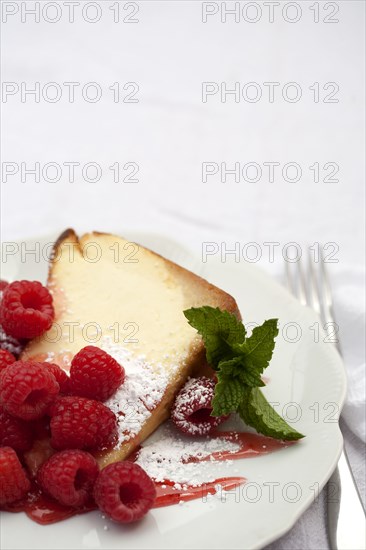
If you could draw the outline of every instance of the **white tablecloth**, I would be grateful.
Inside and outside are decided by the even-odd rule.
[[[74,5],[74,22],[70,22],[71,5],[40,2],[39,23],[28,11],[35,2],[3,2],[3,82],[3,133],[2,240],[7,241],[50,233],[71,226],[80,231],[94,229],[119,232],[148,231],[171,235],[200,256],[204,242],[217,243],[216,249],[239,247],[242,261],[261,255],[258,264],[280,278],[284,277],[282,251],[294,251],[287,243],[295,242],[301,248],[318,242],[328,244],[329,264],[345,361],[351,383],[344,413],[346,434],[357,479],[364,494],[362,443],[365,439],[364,404],[365,369],[364,350],[364,194],[363,179],[364,3],[360,1],[276,3],[240,2],[240,13],[225,16],[221,3],[145,1],[131,4],[121,3],[118,23],[115,3],[103,0],[85,9],[85,1]],[[270,549],[327,549],[324,496],[306,512],[289,534],[271,545]],[[133,181],[114,182],[116,163],[120,163],[120,180],[138,169]],[[30,171],[39,162],[39,183]],[[76,163],[74,182],[69,175],[71,161]],[[274,259],[269,256],[269,242],[274,243]],[[223,172],[236,166],[238,175]],[[235,2],[227,2],[226,9],[235,8]],[[270,182],[269,173],[271,165],[275,174]],[[73,85],[74,101],[68,95]],[[237,94],[224,94],[233,88]],[[203,85],[209,95],[202,96]],[[32,87],[40,96],[29,93]]]

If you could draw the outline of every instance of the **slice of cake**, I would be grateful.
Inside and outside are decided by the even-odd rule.
[[[126,457],[168,417],[175,396],[188,377],[204,360],[203,342],[182,314],[184,309],[206,305],[225,309],[241,317],[236,302],[231,296],[196,275],[149,250],[115,235],[93,232],[79,237],[70,229],[62,234],[55,244],[48,279],[48,287],[53,295],[56,315],[52,328],[41,337],[32,341],[24,351],[22,358],[55,362],[68,371],[73,356],[86,345],[98,346],[110,354],[126,369],[125,384],[105,403],[118,415],[119,439],[117,446],[100,454],[100,461],[103,465]]]

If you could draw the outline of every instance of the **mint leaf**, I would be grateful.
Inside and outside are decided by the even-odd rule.
[[[245,368],[241,370],[238,376],[241,382],[246,385],[250,387],[261,387],[265,385],[261,377],[261,370],[254,366],[254,365],[248,356],[244,356],[245,358]]]
[[[246,332],[244,325],[234,315],[222,310],[208,306],[204,306],[199,308],[191,308],[183,312],[190,325],[198,331],[203,338],[206,349],[207,362],[216,369],[221,360],[233,357],[233,352],[231,346],[233,344],[244,343]]]
[[[218,365],[219,372],[227,376],[235,377],[239,376],[240,373],[243,368],[244,356],[239,356],[231,359],[225,360],[221,360]]]
[[[256,431],[264,435],[278,439],[289,440],[296,440],[305,437],[289,425],[273,408],[262,393],[260,389],[256,388],[252,388],[242,401],[238,409],[238,413],[245,423],[256,429]]]
[[[212,412],[212,416],[217,416],[226,415],[236,411],[245,397],[246,397],[246,387],[237,379],[218,374],[218,382],[216,385],[214,398],[212,402],[213,411]]]
[[[275,344],[274,338],[278,335],[277,319],[270,319],[265,321],[262,325],[254,328],[250,337],[246,339],[242,347],[245,354],[250,360],[255,369],[261,374],[267,367],[272,357]]]
[[[259,370],[255,368],[250,358],[243,354],[227,361],[221,360],[218,366],[219,373],[238,379],[241,383],[252,387],[263,386],[265,385],[261,378]]]

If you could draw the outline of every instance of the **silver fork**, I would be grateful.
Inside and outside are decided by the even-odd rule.
[[[352,472],[345,449],[344,447],[337,466],[327,485],[327,506],[329,542],[332,550],[365,550],[366,544],[365,512],[362,503]],[[299,300],[302,304],[313,308],[319,315],[328,337],[336,346],[338,351],[342,356],[339,340],[333,338],[338,327],[335,321],[331,289],[322,249],[320,249],[317,264],[312,258],[309,249],[308,253],[307,266],[301,260],[295,263],[286,262],[287,285],[291,291]]]

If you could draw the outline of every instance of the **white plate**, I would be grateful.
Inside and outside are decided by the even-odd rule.
[[[32,522],[23,514],[1,513],[0,546],[3,550],[14,549],[103,549],[146,548],[259,549],[284,534],[307,508],[327,481],[335,467],[342,448],[342,439],[337,420],[345,397],[346,383],[342,362],[332,344],[324,342],[324,334],[320,331],[319,342],[316,337],[319,321],[315,313],[301,306],[283,288],[262,272],[248,264],[235,264],[212,262],[201,264],[177,243],[155,235],[135,235],[129,238],[146,245],[184,266],[192,269],[235,296],[245,323],[260,322],[267,318],[278,317],[280,321],[280,330],[273,359],[266,373],[270,380],[265,392],[270,402],[278,402],[278,411],[287,412],[289,419],[299,417],[294,426],[307,437],[292,447],[266,456],[235,461],[227,475],[242,475],[248,479],[248,483],[223,499],[215,498],[205,502],[198,500],[183,504],[152,510],[141,523],[125,527],[116,525],[94,512],[45,527]],[[22,277],[44,280],[48,269],[44,258],[21,257],[20,250],[3,264],[2,276],[14,279]],[[52,238],[38,239],[41,251],[45,242],[53,242]]]

